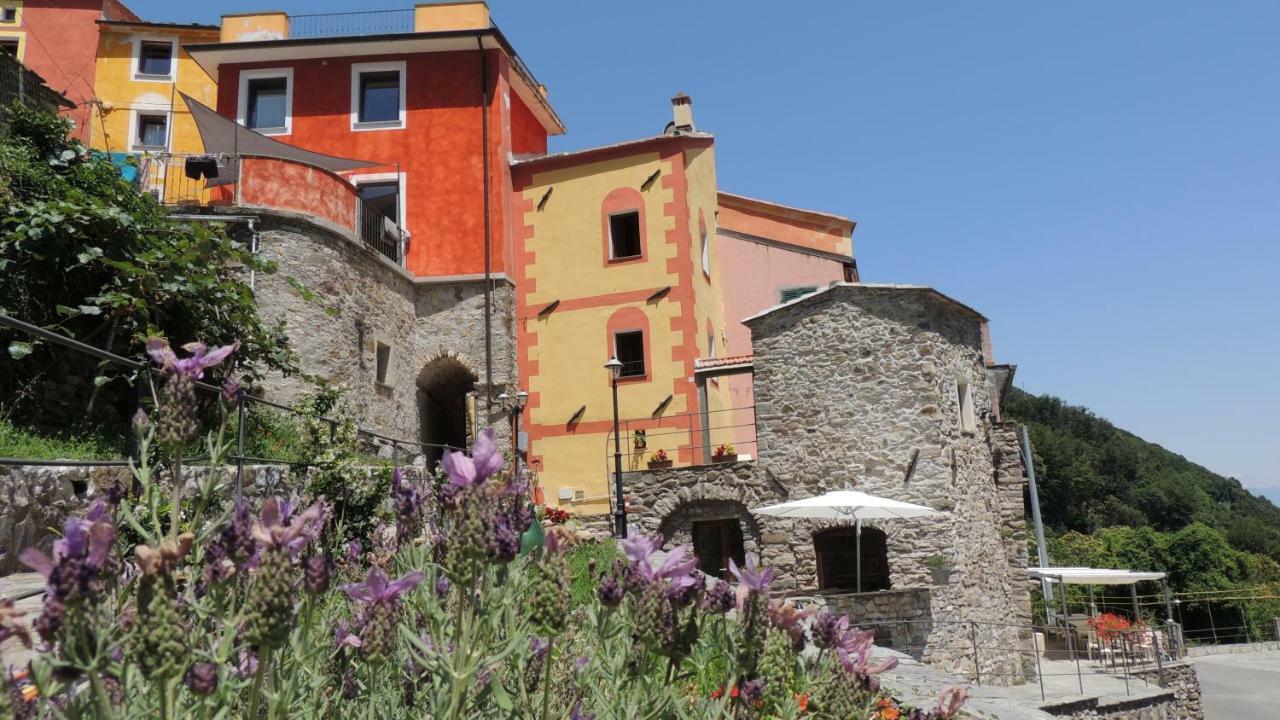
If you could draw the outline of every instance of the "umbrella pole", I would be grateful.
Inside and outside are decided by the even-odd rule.
[[[862,593],[861,560],[861,523],[860,519],[855,519],[856,535],[855,545],[856,561],[856,589],[858,593]]]

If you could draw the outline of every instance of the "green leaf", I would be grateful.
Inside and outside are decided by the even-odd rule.
[[[494,702],[501,711],[510,712],[514,709],[514,704],[510,695],[504,687],[501,681],[495,680],[489,684]]]
[[[102,309],[96,306],[80,305],[78,310],[85,315],[99,315],[102,313]]]
[[[8,352],[13,359],[21,359],[29,355],[33,352],[33,347],[31,343],[19,341],[12,341],[8,348]]]
[[[105,376],[100,375],[94,377],[93,383],[95,387],[100,387],[111,381],[112,378]]]
[[[76,314],[78,312],[76,309],[60,304],[55,306],[56,312],[62,315],[66,315],[68,316]]]

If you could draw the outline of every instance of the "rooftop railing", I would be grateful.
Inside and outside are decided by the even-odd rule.
[[[289,16],[289,38],[294,39],[321,38],[406,33],[413,33],[415,25],[414,9],[398,9],[392,10],[293,15]]]

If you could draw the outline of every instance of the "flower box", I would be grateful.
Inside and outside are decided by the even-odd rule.
[[[648,468],[654,469],[669,468],[673,466],[673,461],[668,459],[669,460],[652,460],[648,461]]]

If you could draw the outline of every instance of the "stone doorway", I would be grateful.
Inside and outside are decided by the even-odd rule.
[[[856,590],[858,586],[857,563],[857,537],[855,528],[841,526],[820,531],[814,534],[814,545],[818,569],[818,581],[820,589]],[[878,528],[863,526],[861,540],[861,588],[864,593],[890,589],[890,576],[887,555],[887,535]]]
[[[736,518],[695,521],[691,522],[692,545],[700,570],[709,575],[723,579],[727,579],[730,559],[741,567],[744,561],[743,534],[741,524]]]
[[[424,366],[417,379],[417,400],[423,452],[429,467],[433,467],[441,459],[448,448],[466,449],[471,438],[471,404],[469,400],[475,391],[476,375],[454,356],[441,356]]]

